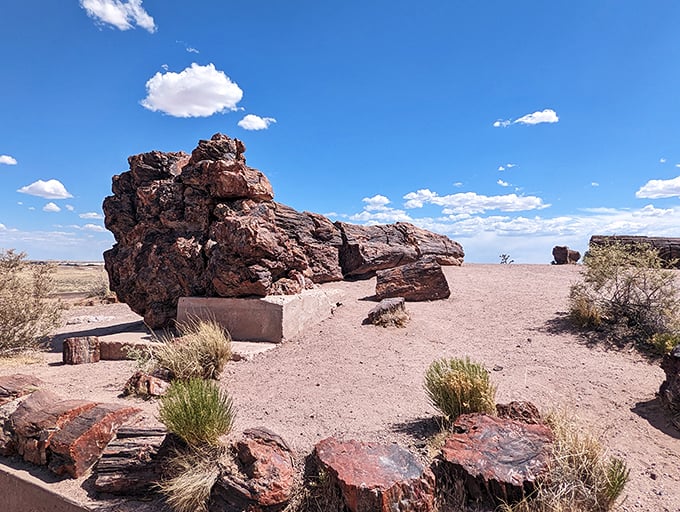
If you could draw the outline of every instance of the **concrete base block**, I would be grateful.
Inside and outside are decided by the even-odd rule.
[[[192,318],[213,319],[227,329],[234,340],[245,341],[265,341],[277,343],[294,337],[310,327],[329,317],[340,301],[342,293],[338,290],[316,290],[305,290],[300,294],[287,296],[281,295],[258,298],[183,297],[179,299],[177,321],[185,322]]]

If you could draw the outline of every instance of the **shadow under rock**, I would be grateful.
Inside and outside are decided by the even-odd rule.
[[[651,426],[664,433],[676,439],[680,439],[680,431],[671,418],[672,413],[664,406],[660,398],[658,396],[653,399],[645,402],[639,402],[630,410],[648,422]]]
[[[412,438],[416,441],[421,443],[426,442],[442,430],[440,419],[434,416],[430,417],[424,417],[398,423],[391,424],[391,431],[405,434]]]
[[[63,348],[63,341],[68,338],[75,337],[100,336],[104,336],[121,333],[128,332],[132,333],[149,332],[149,331],[142,320],[131,322],[113,325],[63,333],[53,336],[49,341],[52,352],[62,352]]]

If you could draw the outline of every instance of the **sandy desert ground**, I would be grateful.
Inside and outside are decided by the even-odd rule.
[[[426,398],[422,383],[425,370],[435,358],[469,356],[491,370],[493,382],[498,386],[497,401],[531,400],[543,411],[558,409],[576,415],[582,425],[597,434],[614,455],[625,459],[632,472],[619,511],[680,511],[680,433],[672,426],[655,395],[664,377],[658,363],[633,350],[613,348],[589,343],[588,339],[569,329],[564,320],[569,286],[579,279],[579,266],[465,264],[444,269],[453,295],[446,301],[407,304],[412,319],[405,329],[361,325],[368,311],[376,304],[367,299],[374,293],[375,279],[357,282],[330,283],[322,286],[341,289],[345,297],[333,316],[301,336],[251,360],[230,363],[220,380],[234,399],[237,412],[235,434],[248,427],[265,426],[283,436],[303,459],[320,439],[331,436],[398,443],[424,455],[427,450],[427,437],[436,427],[436,413]],[[156,403],[117,397],[133,370],[134,362],[102,362],[90,365],[62,366],[59,341],[67,336],[103,333],[112,327],[140,320],[123,304],[70,308],[65,319],[86,316],[105,317],[98,323],[64,325],[59,331],[52,351],[36,364],[1,363],[0,375],[19,372],[37,375],[63,395],[105,401],[130,400],[144,410],[138,422],[155,422]],[[88,503],[88,479],[49,484],[76,499]],[[56,481],[46,473],[32,471],[48,481]]]

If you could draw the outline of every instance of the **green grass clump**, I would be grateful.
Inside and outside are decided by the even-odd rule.
[[[480,364],[472,362],[468,358],[462,359],[453,358],[434,361],[427,370],[425,376],[425,387],[428,397],[433,405],[443,413],[448,422],[453,422],[460,414],[478,412],[495,413],[495,396],[496,388],[491,384],[488,371]]]
[[[182,380],[189,380],[194,378],[211,379],[216,379],[222,372],[226,363],[231,359],[231,340],[229,335],[216,321],[195,319],[178,325],[179,338],[162,338],[163,345],[154,350],[153,358],[157,367],[168,371],[173,379]]]
[[[217,383],[200,379],[191,379],[187,381],[176,381],[172,383],[166,395],[161,398],[159,408],[159,415],[160,419],[170,431],[180,437],[188,444],[194,446],[220,446],[219,438],[229,432],[233,425],[234,415],[232,401],[226,392],[220,389]]]

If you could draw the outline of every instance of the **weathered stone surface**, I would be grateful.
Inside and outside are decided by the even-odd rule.
[[[546,471],[551,457],[553,436],[551,430],[543,424],[533,424],[476,413],[461,415],[454,424],[454,432],[448,436],[441,454],[441,470],[445,471],[453,478],[462,479],[469,498],[495,503],[502,501],[508,503],[517,502],[533,490],[535,479]]]
[[[100,360],[126,360],[133,359],[130,353],[135,351],[145,353],[155,348],[159,343],[146,340],[135,339],[135,336],[141,336],[139,333],[132,335],[128,335],[130,339],[114,339],[100,338]],[[115,334],[108,338],[121,336]],[[145,333],[143,336],[147,337]]]
[[[80,337],[66,338],[63,343],[62,357],[65,364],[73,365],[99,362],[100,358],[100,349],[99,340],[96,336],[88,337]]]
[[[67,474],[75,478],[82,476],[100,457],[105,447],[111,440],[119,427],[141,410],[136,408],[117,404],[99,404],[94,407],[73,418],[52,436],[50,447],[51,455],[48,468],[57,475],[63,475]]]
[[[434,256],[427,256],[419,260],[399,267],[378,271],[376,285],[376,298],[380,300],[392,297],[402,297],[407,301],[425,301],[443,299],[450,297],[450,291],[447,281],[439,264]]]
[[[409,319],[405,309],[405,299],[402,297],[395,297],[381,300],[381,302],[370,310],[363,324],[383,325],[384,326],[389,324],[389,320],[399,314],[402,318]]]
[[[661,367],[664,371],[666,377],[659,389],[659,395],[662,401],[671,412],[673,423],[680,430],[680,346],[676,346],[670,354],[664,356],[661,363]]]
[[[8,420],[10,429],[13,434],[17,451],[28,462],[40,465],[47,464],[47,450],[51,444],[51,440],[60,429],[74,418],[96,406],[94,402],[83,400],[63,400],[49,391],[38,390],[22,402]]]
[[[327,472],[340,488],[347,508],[352,512],[428,512],[434,510],[434,476],[428,468],[424,468],[411,453],[395,444],[385,445],[355,441],[342,441],[335,438],[327,438],[315,446],[315,454],[321,468]]]
[[[532,403],[528,401],[513,401],[507,404],[496,404],[497,417],[515,420],[530,424],[535,424],[544,423],[538,408]]]
[[[166,430],[162,428],[121,427],[117,432],[115,437],[105,448],[93,471],[96,475],[94,486],[97,491],[120,495],[132,495],[147,494],[159,481],[163,472],[163,458],[168,455],[173,444]]]
[[[568,264],[573,264],[577,263],[581,256],[580,252],[575,250],[570,249],[566,246],[555,246],[552,250],[553,259],[555,264],[559,265]]]
[[[615,235],[609,236],[595,235],[591,237],[589,244],[592,247],[615,243],[633,247],[642,245],[650,246],[657,250],[661,259],[674,268],[680,268],[680,238],[658,237]]]
[[[281,437],[263,428],[245,430],[242,439],[238,440],[232,447],[236,467],[222,472],[215,485],[211,499],[210,510],[225,512],[231,511],[235,512],[243,510],[269,512],[281,510],[287,505],[292,495],[295,481],[295,471],[293,465],[293,458],[289,447]]]
[[[373,274],[376,270],[414,261],[430,253],[442,264],[461,264],[464,255],[460,245],[441,235],[434,234],[405,223],[388,226],[361,227],[332,222],[321,215],[298,211],[274,202],[270,183],[262,173],[245,165],[244,143],[217,133],[210,141],[201,141],[192,154],[152,152],[129,157],[130,170],[113,178],[112,195],[104,200],[105,223],[116,239],[114,247],[103,255],[111,289],[153,328],[168,326],[175,319],[178,297],[237,297],[296,294],[319,283]]]
[[[0,406],[8,402],[25,395],[31,393],[44,386],[44,382],[38,378],[33,376],[22,374],[12,374],[14,375],[0,376]]]
[[[165,394],[170,386],[170,382],[156,375],[152,375],[141,371],[136,371],[128,380],[125,385],[123,391],[123,396],[135,395],[156,397],[165,395]]]

